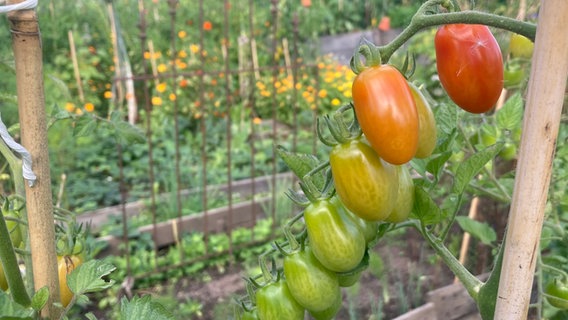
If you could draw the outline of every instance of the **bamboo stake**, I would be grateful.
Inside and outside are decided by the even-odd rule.
[[[469,250],[469,246],[471,239],[471,234],[467,232],[464,232],[461,245],[459,256],[459,260],[460,264],[465,265],[467,259],[467,255]],[[477,216],[479,203],[479,197],[474,197],[471,202],[471,203],[468,215],[469,219],[475,220]],[[455,276],[454,283],[458,283],[459,281],[458,277]]]
[[[47,137],[47,130],[43,80],[41,39],[38,21],[35,10],[24,10],[9,13],[8,17],[10,21],[12,34],[12,43],[15,59],[19,116],[21,131],[22,144],[31,154],[33,162],[33,169],[38,179],[32,188],[27,184],[25,188],[34,281],[35,290],[47,286],[50,292],[49,299],[41,315],[53,320],[59,318],[60,311],[52,304],[59,301],[59,288],[55,242],[55,234]],[[21,2],[21,0],[11,0],[8,4]]]
[[[551,171],[568,73],[568,37],[564,34],[568,27],[568,0],[542,0],[539,18],[525,113],[518,165],[507,231],[504,257],[495,313],[495,319],[526,319],[527,315],[536,262],[539,251],[539,242],[544,216],[544,208],[546,203]]]
[[[84,103],[84,96],[78,62],[76,53],[76,49],[73,36],[73,33],[70,29],[68,32],[68,36],[70,48],[73,67],[75,79],[76,80],[79,97],[81,103]]]

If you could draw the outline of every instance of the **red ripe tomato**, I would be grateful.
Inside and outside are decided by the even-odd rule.
[[[355,79],[352,86],[352,95],[355,112],[363,133],[373,148],[381,158],[392,164],[403,164],[411,160],[415,155],[418,145],[419,120],[415,102],[408,84],[405,78],[395,67],[388,65],[381,65],[364,69]]]
[[[437,62],[437,69],[441,83],[451,99],[461,108],[472,113],[484,113],[491,109],[497,101],[503,88],[503,62],[500,47],[488,27],[483,25],[457,24],[449,24],[439,28],[435,37],[435,47]]]

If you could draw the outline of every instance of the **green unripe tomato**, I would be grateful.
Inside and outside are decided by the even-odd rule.
[[[408,168],[406,165],[401,165],[396,167],[398,180],[399,178],[398,185],[399,185],[397,195],[395,207],[389,216],[385,221],[392,223],[399,223],[407,220],[412,210],[414,203],[414,184]]]
[[[284,320],[304,320],[305,309],[295,301],[292,295],[285,279],[280,279],[279,281],[271,283],[257,290],[256,295],[256,302],[258,319],[263,320],[281,319]]]
[[[560,309],[568,310],[568,285],[559,279],[554,279],[547,284],[545,288],[545,293],[547,294],[546,298],[549,303],[553,306]]]
[[[338,274],[338,279],[340,288],[341,287],[350,287],[357,283],[361,277],[363,271],[359,271],[359,272],[348,274]]]
[[[512,34],[510,40],[509,47],[509,51],[513,57],[520,58],[531,58],[534,48],[534,43],[529,39],[521,35],[517,34]]]
[[[415,85],[410,83],[409,85],[413,97],[415,101],[419,119],[418,142],[418,147],[415,156],[417,158],[425,158],[431,155],[436,146],[437,138],[437,130],[434,115],[427,100]]]
[[[338,209],[343,211],[345,215],[349,217],[359,228],[365,239],[365,242],[368,244],[375,240],[377,238],[379,227],[379,222],[365,220],[361,218],[354,214],[345,207],[339,198],[336,196],[330,199],[335,204]]]
[[[310,314],[314,319],[319,320],[329,320],[334,319],[338,312],[341,308],[342,304],[342,295],[338,295],[336,302],[333,305],[326,309],[322,311],[309,311]]]
[[[322,311],[327,309],[333,305],[337,300],[337,296],[341,294],[337,276],[335,273],[326,268],[318,261],[309,248],[304,249],[284,256],[283,266],[284,274],[286,278],[288,286],[293,297],[299,304],[308,310],[313,311]]]
[[[499,152],[499,156],[503,159],[507,161],[509,161],[515,159],[517,155],[517,146],[513,143],[505,143],[503,149]]]
[[[4,291],[6,291],[8,288],[8,284],[3,267],[1,263],[0,264],[0,289]]]
[[[364,235],[357,226],[338,205],[337,201],[331,200],[320,200],[309,205],[304,212],[304,218],[310,246],[311,249],[316,258],[328,269],[337,272],[343,272],[348,271],[356,267],[360,262],[365,252],[366,246]]]
[[[515,69],[508,67],[507,66],[504,70],[504,84],[503,82],[504,87],[508,89],[517,87],[522,83],[525,78],[525,73],[524,69],[521,68]]]
[[[357,216],[370,221],[382,221],[388,217],[393,210],[398,186],[398,182],[394,166],[382,160],[370,146],[360,139],[357,139],[335,146],[330,153],[330,165],[336,191],[345,207]]]

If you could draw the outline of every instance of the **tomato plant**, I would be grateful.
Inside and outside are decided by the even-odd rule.
[[[554,279],[548,283],[545,288],[546,298],[549,303],[556,308],[568,310],[568,284],[564,282],[559,279]]]
[[[343,210],[339,210],[334,201],[325,199],[311,204],[304,210],[304,218],[311,250],[317,259],[328,269],[337,272],[343,272],[351,270],[359,264],[365,252],[366,247],[366,243],[364,235],[354,222]]]
[[[67,284],[67,278],[70,273],[80,265],[83,263],[83,259],[76,255],[67,255],[63,256],[58,256],[58,270],[61,302],[64,307],[68,305],[72,299],[74,294],[69,288]]]
[[[340,309],[342,305],[342,296],[338,294],[336,302],[334,303],[328,308],[322,311],[309,311],[310,314],[314,319],[319,320],[329,320],[334,319],[336,315]]]
[[[411,176],[408,167],[404,165],[396,166],[397,175],[398,179],[398,187],[395,205],[393,210],[386,220],[388,222],[394,223],[398,223],[407,220],[412,210],[414,202],[414,184]]]
[[[418,145],[415,157],[420,158],[425,158],[431,155],[436,145],[437,139],[437,130],[434,115],[429,103],[426,98],[414,84],[409,84],[413,98],[415,102],[419,120]]]
[[[439,28],[435,36],[436,64],[441,84],[451,99],[461,108],[472,113],[483,113],[489,111],[496,103],[501,93],[503,86],[503,61],[499,45],[488,27],[483,25],[457,24],[449,24]]]
[[[289,254],[284,257],[283,268],[286,279],[292,295],[297,302],[309,311],[322,311],[331,307],[338,300],[337,296],[341,294],[337,276],[335,273],[325,268],[317,259],[307,246],[305,249],[296,251]]]
[[[256,302],[258,319],[263,320],[278,319],[289,320],[304,319],[305,310],[293,297],[285,279],[282,278],[274,282],[268,284],[256,291]]]
[[[6,291],[8,288],[8,283],[5,274],[4,270],[1,263],[0,264],[0,289],[4,291]]]
[[[419,119],[415,101],[405,77],[394,67],[390,65],[381,65],[369,67],[360,72],[355,79],[352,86],[352,95],[355,112],[363,133],[373,148],[381,158],[392,164],[402,164],[408,162],[415,156],[418,146]]]
[[[330,153],[330,165],[337,193],[345,207],[358,216],[368,221],[380,221],[386,219],[391,213],[394,207],[398,185],[394,166],[381,160],[375,151],[368,145],[360,139],[355,139],[346,143],[337,145]]]
[[[524,36],[514,33],[510,37],[509,47],[509,51],[513,57],[518,58],[530,59],[532,57],[532,53],[534,49],[534,44],[531,40]]]

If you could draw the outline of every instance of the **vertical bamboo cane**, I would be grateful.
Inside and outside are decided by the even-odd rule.
[[[42,311],[42,315],[51,319],[58,319],[60,311],[52,305],[59,300],[59,287],[55,246],[54,222],[47,140],[47,131],[43,79],[41,42],[37,15],[33,9],[8,13],[8,17],[10,21],[12,33],[12,43],[15,59],[19,116],[21,128],[22,145],[30,152],[33,162],[33,169],[37,177],[37,181],[33,187],[26,185],[26,203],[28,218],[35,290],[47,286],[50,292],[50,296],[47,305]],[[20,0],[8,1],[9,4],[20,2]]]
[[[513,196],[507,231],[504,257],[495,314],[495,319],[526,319],[539,247],[539,243],[553,160],[568,72],[568,38],[565,33],[568,28],[568,0],[542,0],[541,4],[526,107],[524,118],[522,138]]]

